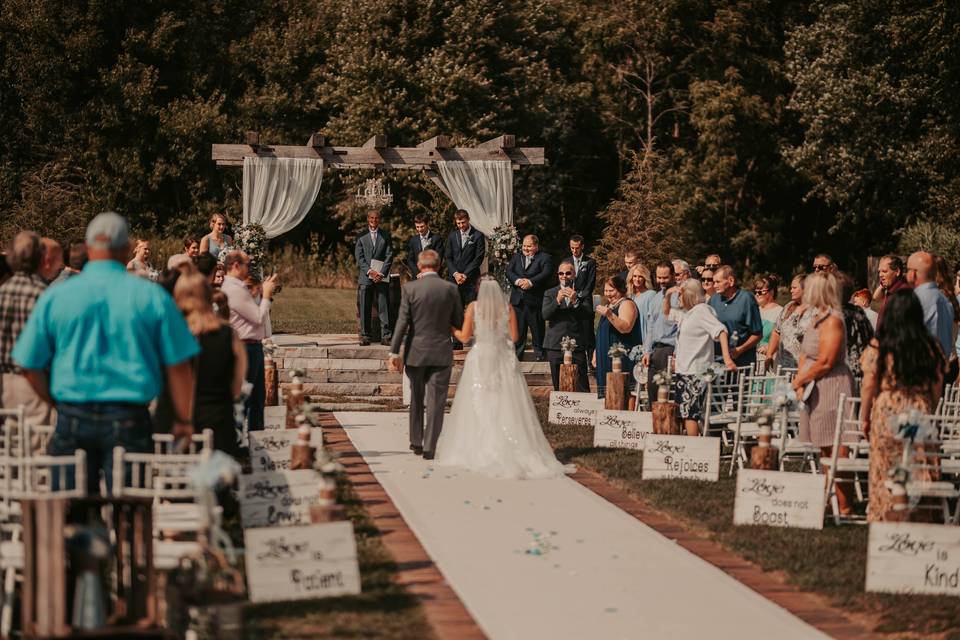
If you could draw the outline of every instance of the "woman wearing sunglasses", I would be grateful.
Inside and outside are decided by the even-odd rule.
[[[754,295],[759,306],[763,329],[762,338],[758,345],[757,352],[761,359],[766,359],[772,332],[783,310],[782,306],[776,302],[777,290],[780,281],[779,277],[773,274],[755,278],[753,286]]]

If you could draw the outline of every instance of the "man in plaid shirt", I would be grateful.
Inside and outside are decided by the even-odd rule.
[[[50,425],[55,421],[54,409],[38,396],[13,361],[11,355],[12,349],[37,301],[47,286],[39,272],[44,262],[45,246],[38,234],[24,230],[16,235],[7,253],[7,260],[15,274],[0,287],[0,365],[2,397],[2,406],[6,409],[14,409],[22,405],[24,409],[24,418],[28,423]]]

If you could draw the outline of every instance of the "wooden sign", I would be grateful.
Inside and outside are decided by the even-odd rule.
[[[265,602],[310,599],[360,593],[361,587],[355,542],[352,524],[346,521],[294,527],[245,529],[244,533],[246,570],[249,594],[251,602]]]
[[[877,522],[869,524],[866,591],[899,593],[960,595],[960,527],[945,525],[892,522]]]
[[[239,481],[239,496],[242,526],[246,528],[253,527],[267,527],[306,524],[310,523],[310,506],[316,504],[319,494],[320,475],[312,470],[298,470],[296,471],[278,471],[258,472],[241,475]]]
[[[268,406],[264,408],[264,428],[267,430],[275,430],[285,428],[286,412],[286,407],[281,405],[282,406]]]
[[[825,501],[824,476],[816,474],[742,469],[738,472],[735,498],[734,525],[763,525],[815,529],[823,529]]]
[[[248,432],[251,464],[254,471],[281,471],[290,469],[291,446],[298,441],[298,429],[293,429],[254,431]],[[320,428],[312,428],[311,433],[311,444],[318,447],[322,442],[322,436]]]
[[[719,479],[719,469],[720,439],[712,437],[648,434],[644,439],[644,452],[642,474],[642,480],[654,479],[677,478],[701,480],[715,482]]]
[[[552,391],[550,395],[548,422],[557,425],[571,425],[592,426],[595,422],[597,412],[604,409],[604,400],[598,398],[592,393],[580,393]]]
[[[650,412],[629,411],[617,411],[604,409],[597,412],[593,443],[595,447],[605,447],[635,449],[643,449],[643,443],[645,435],[653,431],[652,422],[652,416]]]

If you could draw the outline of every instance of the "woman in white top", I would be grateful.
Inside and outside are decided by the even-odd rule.
[[[699,434],[699,424],[702,420],[707,386],[702,376],[714,364],[714,342],[719,340],[725,367],[729,370],[735,370],[736,366],[730,354],[727,329],[718,319],[714,310],[705,303],[705,292],[700,282],[693,278],[688,278],[681,286],[673,288],[679,291],[682,311],[672,310],[671,316],[679,325],[675,355],[675,398],[688,435],[695,436]]]

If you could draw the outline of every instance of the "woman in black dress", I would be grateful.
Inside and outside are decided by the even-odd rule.
[[[246,373],[246,355],[242,344],[228,323],[216,315],[213,309],[212,289],[203,275],[192,274],[179,277],[174,289],[174,298],[188,325],[201,347],[201,351],[195,360],[196,388],[193,417],[195,429],[200,430],[208,428],[213,430],[215,448],[236,457],[238,450],[238,439],[234,424],[233,403],[238,396]]]

